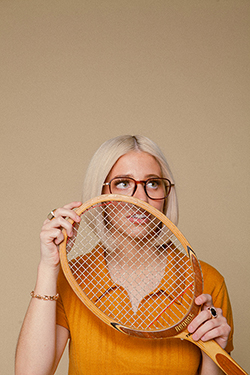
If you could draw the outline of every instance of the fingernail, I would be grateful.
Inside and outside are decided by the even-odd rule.
[[[187,328],[188,328],[189,333],[192,333],[193,332],[193,328],[192,324],[189,324]]]

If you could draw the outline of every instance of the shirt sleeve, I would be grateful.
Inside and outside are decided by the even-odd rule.
[[[229,354],[233,350],[234,346],[233,345],[233,317],[231,305],[225,281],[223,276],[213,267],[204,262],[201,262],[202,271],[203,273],[204,289],[204,293],[211,295],[213,300],[213,305],[222,309],[223,315],[226,319],[231,328],[231,333],[230,331],[228,342],[225,349]]]
[[[64,287],[65,281],[66,281],[62,273],[62,271],[59,272],[59,273],[57,285],[57,289],[59,294],[59,299],[57,300],[56,317],[56,324],[60,325],[64,327],[69,330],[69,326],[67,318],[65,312],[63,302],[61,297],[62,293],[61,292]]]

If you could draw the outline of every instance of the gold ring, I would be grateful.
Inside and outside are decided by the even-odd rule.
[[[54,211],[57,209],[53,209],[47,216],[48,219],[51,220],[55,218]]]

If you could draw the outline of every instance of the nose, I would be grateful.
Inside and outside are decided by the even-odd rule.
[[[144,201],[148,203],[148,196],[146,194],[144,184],[142,182],[138,182],[140,183],[137,183],[137,187],[135,192],[133,196]]]

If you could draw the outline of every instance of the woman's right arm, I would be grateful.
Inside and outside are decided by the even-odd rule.
[[[67,329],[61,326],[56,325],[56,301],[54,301],[32,298],[27,311],[18,340],[15,365],[16,375],[27,375],[31,374],[42,375],[50,375],[54,373],[61,357],[69,337],[69,333]],[[80,206],[81,202],[72,202],[72,203],[56,210],[54,219],[50,220],[46,219],[43,225],[40,236],[41,242],[41,257],[38,268],[37,279],[34,294],[53,296],[57,294],[57,279],[60,266],[60,262],[58,250],[58,246],[64,239],[61,229],[66,229],[68,236],[72,236],[72,225],[64,218],[69,217],[78,223],[81,219],[72,209]]]

